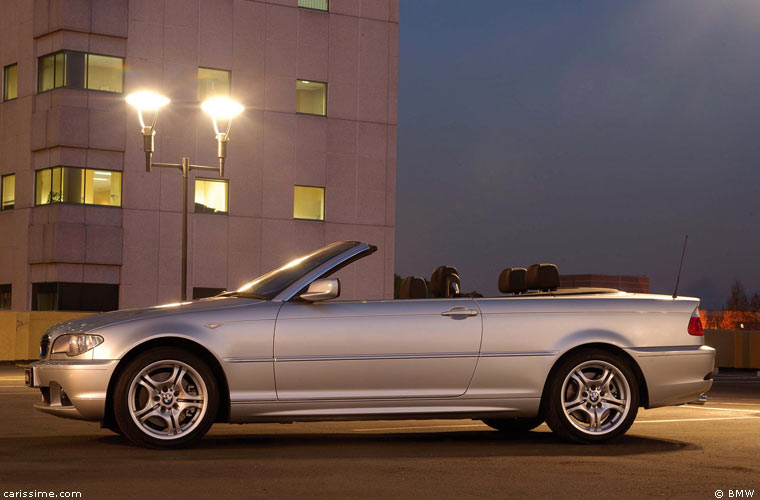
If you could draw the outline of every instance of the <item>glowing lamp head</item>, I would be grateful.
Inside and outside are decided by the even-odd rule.
[[[140,91],[129,94],[126,98],[127,103],[135,107],[141,111],[156,111],[170,102],[170,99],[162,95],[148,91]]]
[[[201,106],[202,110],[216,119],[230,119],[238,115],[244,110],[243,106],[230,98],[222,97],[214,97],[203,102]]]

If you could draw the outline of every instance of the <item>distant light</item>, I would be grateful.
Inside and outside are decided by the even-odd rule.
[[[742,323],[740,323],[740,328],[743,329],[744,329],[744,324]]]
[[[151,111],[157,110],[169,103],[170,99],[160,94],[149,91],[139,91],[129,94],[125,99],[130,105],[134,106],[140,110]]]
[[[244,110],[243,106],[237,102],[229,98],[223,97],[214,97],[203,102],[201,106],[202,110],[215,118],[228,119],[235,117]]]
[[[308,84],[311,83],[310,81],[306,80],[302,80],[302,83]]]

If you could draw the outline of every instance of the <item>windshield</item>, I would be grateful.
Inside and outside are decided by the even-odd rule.
[[[296,259],[275,270],[265,274],[246,284],[234,292],[226,292],[221,295],[227,296],[232,295],[236,296],[260,298],[270,300],[283,290],[292,284],[304,275],[320,266],[345,251],[360,243],[352,240],[333,243],[311,253]]]

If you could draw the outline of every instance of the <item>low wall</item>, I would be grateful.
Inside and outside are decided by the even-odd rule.
[[[48,328],[55,324],[86,316],[92,315],[94,313],[80,312],[58,311],[0,311],[0,361],[30,360],[39,358],[39,352],[40,338]]]
[[[720,368],[732,368],[755,369],[760,370],[760,331],[754,330],[705,330],[705,343],[710,346],[716,348],[716,366]]]

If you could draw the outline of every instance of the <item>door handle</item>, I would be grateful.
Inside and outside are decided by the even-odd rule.
[[[456,307],[458,308],[453,308],[448,311],[441,312],[441,315],[449,317],[456,316],[467,316],[469,317],[478,315],[478,311],[469,309],[462,307]]]

